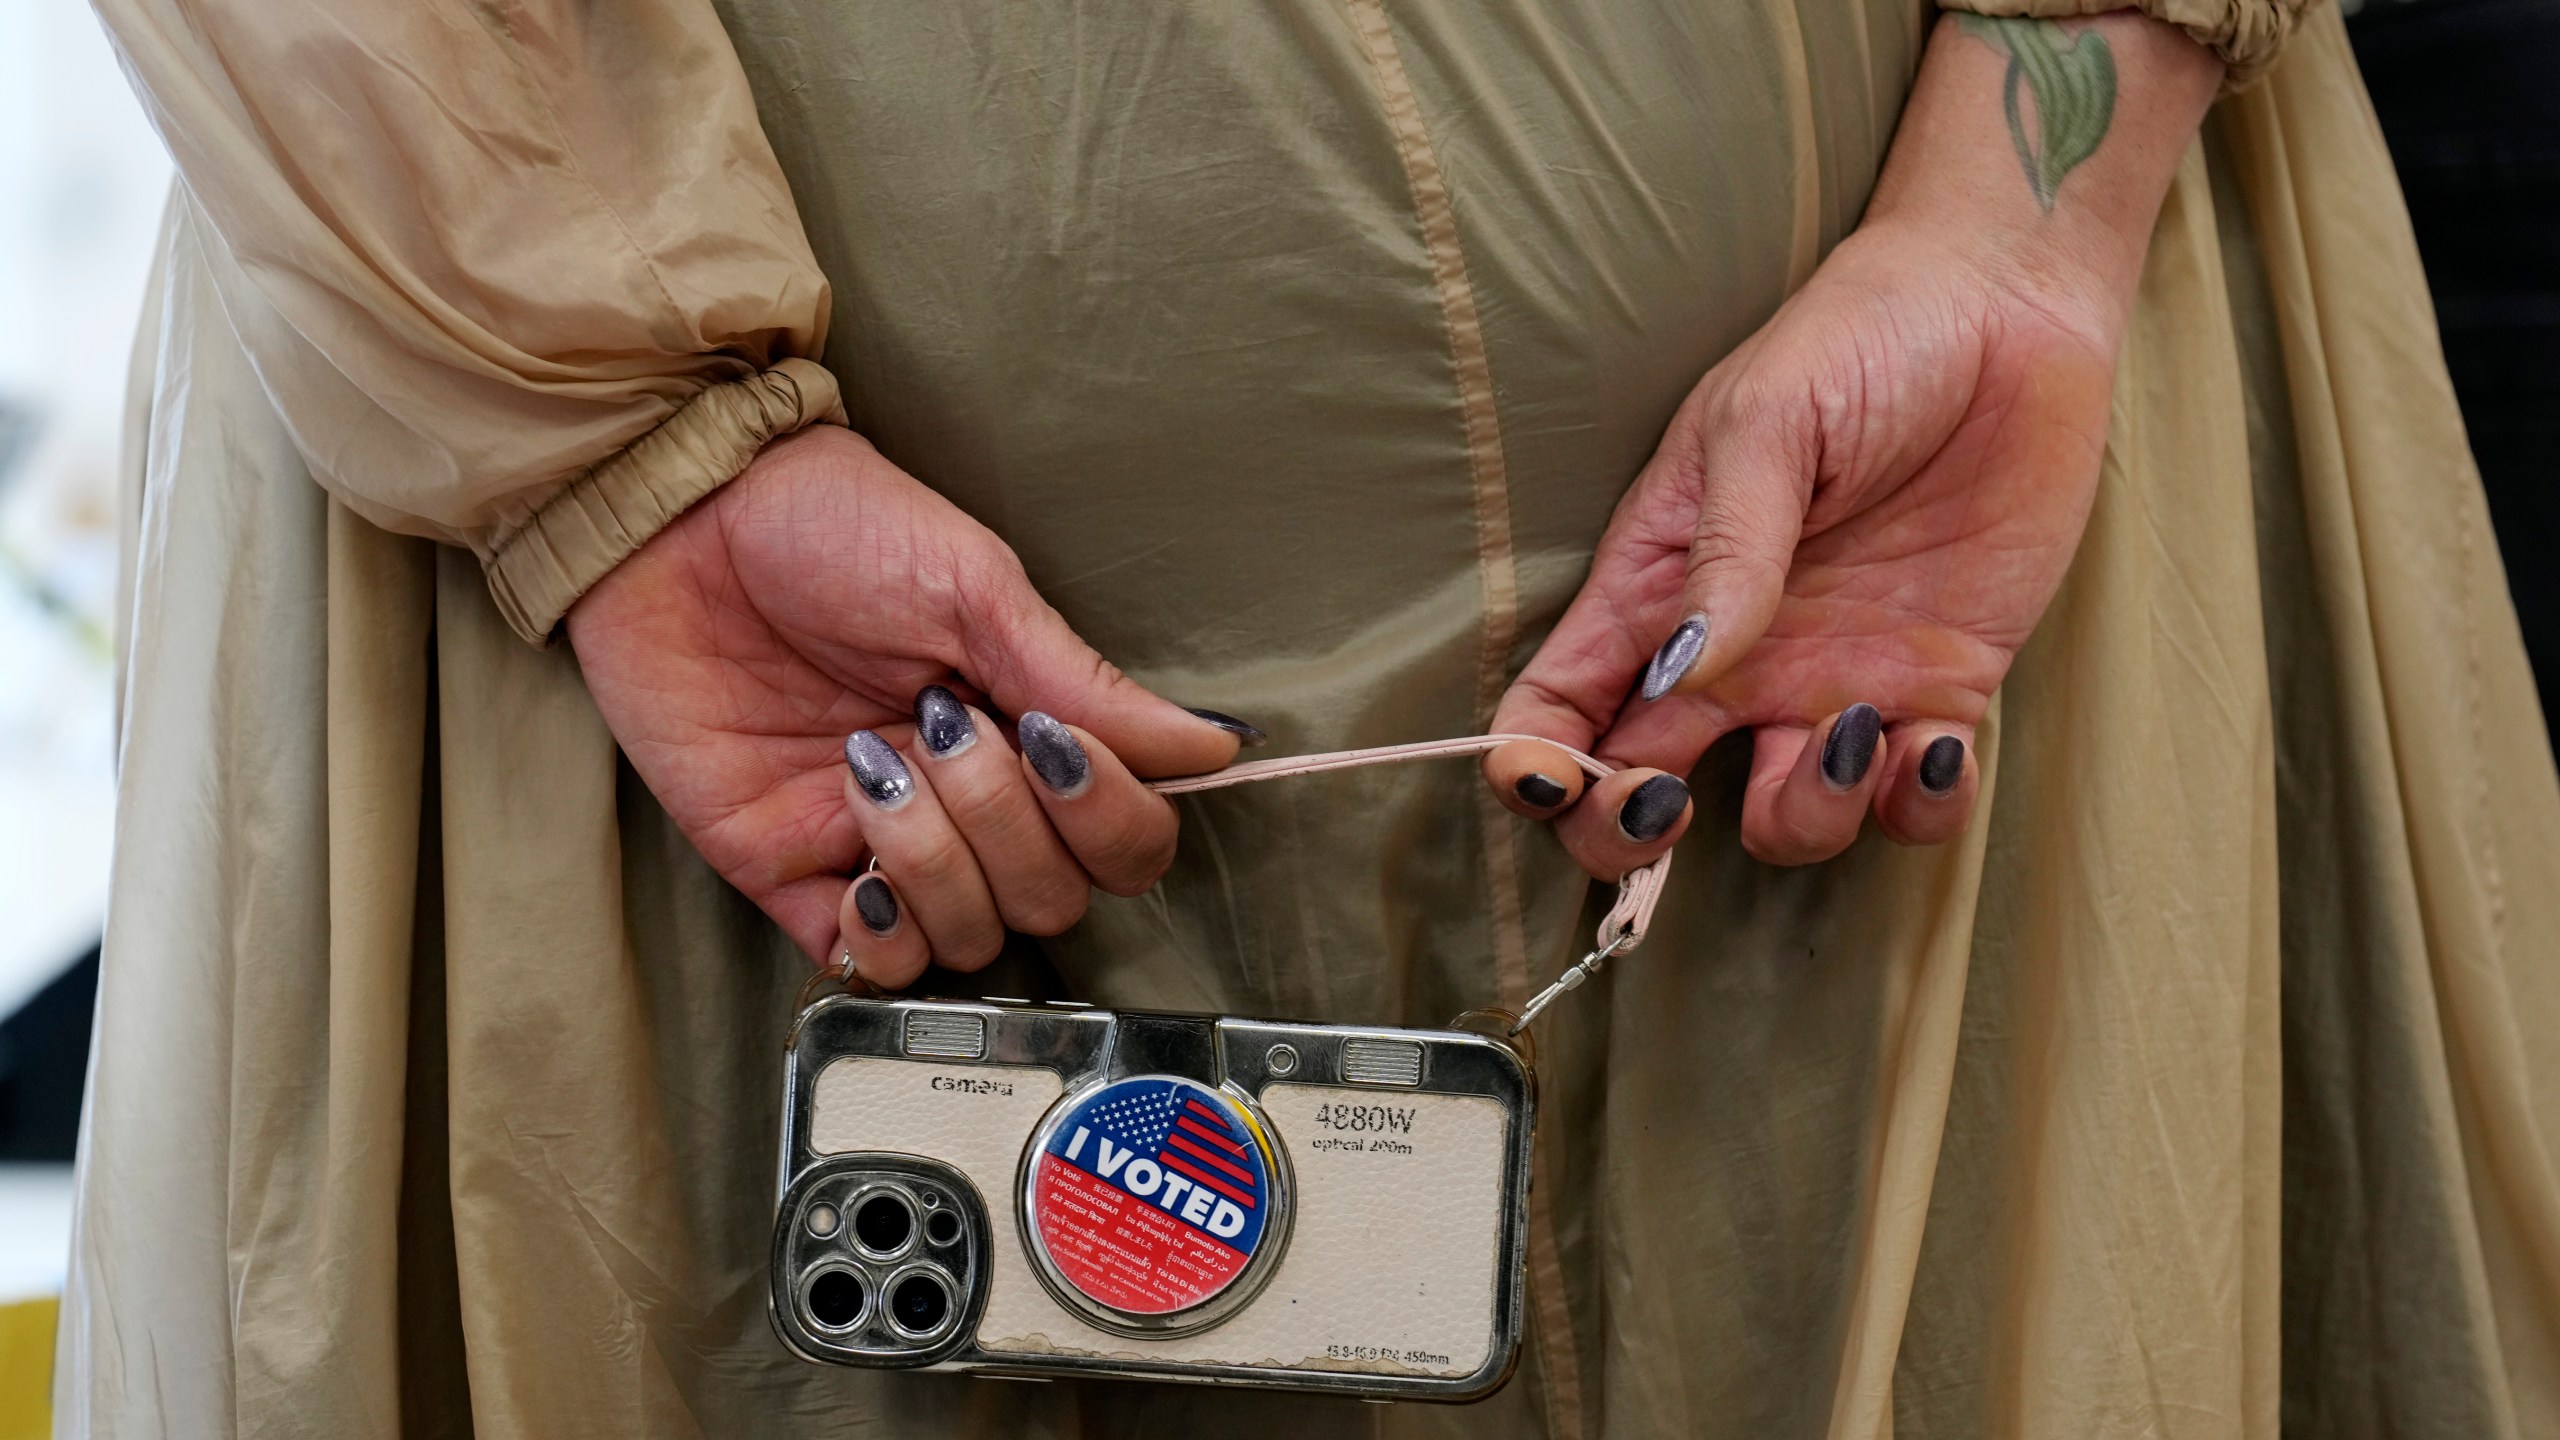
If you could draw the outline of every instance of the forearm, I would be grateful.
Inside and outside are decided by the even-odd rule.
[[[2224,78],[2223,62],[2179,29],[2128,11],[2068,22],[1947,15],[1939,21],[1862,229],[1977,248],[2031,289],[2085,305],[2103,321],[2118,321],[2135,285],[2151,229],[2174,172]]]
[[[724,28],[708,0],[527,0],[495,8],[467,0],[99,0],[99,11],[184,180],[185,212],[229,321],[318,480],[371,523],[471,546],[510,625],[537,642],[587,586],[743,465],[767,438],[840,413],[835,380],[819,364],[830,298]]]

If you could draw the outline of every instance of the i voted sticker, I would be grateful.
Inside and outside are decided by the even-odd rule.
[[[1272,1214],[1277,1199],[1264,1141],[1246,1110],[1216,1089],[1179,1077],[1143,1076],[1113,1082],[1076,1099],[1048,1130],[1030,1185],[1029,1221],[1055,1275],[1098,1305],[1132,1316],[1165,1316],[1203,1305],[1234,1285],[1276,1227]]]

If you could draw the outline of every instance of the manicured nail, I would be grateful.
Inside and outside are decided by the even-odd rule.
[[[1628,840],[1641,844],[1651,842],[1669,830],[1688,803],[1690,792],[1685,783],[1675,776],[1663,773],[1643,782],[1622,802],[1617,825]]]
[[[1658,700],[1668,693],[1694,666],[1702,652],[1708,631],[1708,619],[1704,613],[1696,613],[1687,617],[1661,645],[1648,666],[1641,689],[1642,698],[1647,701]]]
[[[1850,707],[1837,718],[1824,745],[1819,766],[1827,783],[1836,790],[1847,790],[1860,782],[1869,768],[1881,731],[1881,716],[1871,704],[1860,703]]]
[[[1026,712],[1017,723],[1022,750],[1037,775],[1050,790],[1066,799],[1081,794],[1089,784],[1091,773],[1088,756],[1076,736],[1060,722],[1043,712]]]
[[[914,782],[907,766],[894,747],[870,730],[853,732],[844,745],[846,760],[859,789],[875,804],[885,810],[897,810],[914,797]]]
[[[866,929],[876,936],[887,937],[895,931],[899,922],[900,910],[894,891],[884,878],[876,874],[867,874],[857,880],[853,888],[853,899],[858,916]]]
[[[1190,714],[1237,736],[1244,747],[1258,747],[1267,743],[1269,738],[1264,731],[1248,722],[1215,710],[1195,707],[1184,707]]]
[[[1547,776],[1534,772],[1521,776],[1514,784],[1515,793],[1524,803],[1539,809],[1553,808],[1564,803],[1569,793],[1564,786]]]
[[[974,724],[966,708],[950,690],[938,684],[925,687],[915,698],[914,711],[920,737],[928,753],[938,760],[957,756],[975,743],[977,737]]]
[[[1956,736],[1941,736],[1930,743],[1924,751],[1918,769],[1918,779],[1924,790],[1931,795],[1945,796],[1954,790],[1962,776],[1965,754],[1964,742]]]

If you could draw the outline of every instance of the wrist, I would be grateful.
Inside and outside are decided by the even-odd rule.
[[[2222,80],[2222,62],[2182,31],[2130,11],[2066,23],[1947,15],[1937,29],[1858,235],[1885,243],[1957,257],[1995,286],[2022,293],[2053,312],[2117,330],[2130,303],[2161,203]]]
[[[2022,227],[1990,219],[1923,212],[1905,212],[1871,216],[1836,249],[1833,264],[1885,272],[1929,271],[2002,310],[2021,308],[2111,353],[2124,327],[2139,280],[2142,252],[2106,229],[2078,226]]]

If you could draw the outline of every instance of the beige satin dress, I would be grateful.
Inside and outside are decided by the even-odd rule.
[[[1545,1047],[1527,1358],[1507,1389],[1470,1408],[830,1371],[788,1356],[763,1313],[782,1035],[807,962],[700,862],[617,755],[554,624],[582,590],[776,434],[838,415],[1006,538],[1079,631],[1159,693],[1251,717],[1288,753],[1473,731],[1578,586],[1603,522],[1680,397],[1856,224],[1933,16],[1913,0],[1274,0],[1084,5],[898,0],[100,0],[182,173],[136,367],[121,828],[56,1395],[62,1435],[1940,1437],[2560,1436],[2560,794],[2398,194],[2335,14],[2268,0],[2144,0],[2265,80],[2220,104],[2169,193],[2128,337],[2096,511],[2068,580],[1982,731],[1983,805],[1960,841],[1772,870],[1734,840],[1743,751],[1721,746],[1696,772],[1700,809],[1646,950],[1554,1012]],[[1575,956],[1595,896],[1547,833],[1501,812],[1459,764],[1335,776],[1189,798],[1174,872],[981,983],[1114,1003],[1418,1024],[1525,993]],[[1985,10],[2097,11],[2110,0],[1991,0]]]

